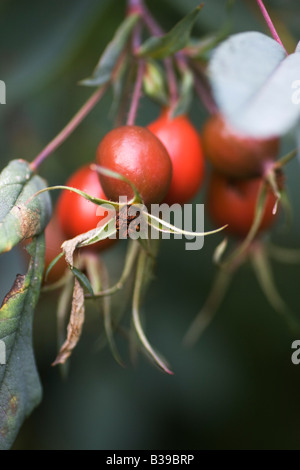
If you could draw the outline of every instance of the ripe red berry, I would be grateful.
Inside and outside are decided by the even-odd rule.
[[[209,118],[203,129],[202,135],[204,154],[211,162],[215,169],[229,176],[236,177],[247,177],[262,176],[265,165],[274,160],[278,153],[279,149],[279,140],[277,137],[265,139],[255,139],[239,133],[229,125],[221,114],[216,114]]]
[[[229,178],[215,171],[211,175],[208,187],[207,202],[207,208],[210,215],[217,226],[222,226],[228,224],[227,231],[234,235],[244,238],[248,233],[252,225],[255,215],[256,204],[262,180],[261,178],[247,179],[240,180]],[[258,232],[268,229],[274,223],[276,219],[272,212],[277,199],[269,189],[267,196],[265,208],[261,224]]]
[[[96,158],[98,164],[125,176],[133,183],[139,192],[145,204],[158,203],[162,201],[166,194],[169,188],[172,176],[172,166],[170,158],[167,151],[158,138],[151,133],[148,129],[137,126],[122,126],[111,131],[103,138],[98,147]],[[101,184],[106,195],[111,200],[118,201],[120,196],[127,196],[128,199],[132,199],[133,195],[132,190],[128,184],[122,181],[99,174]]]
[[[168,192],[164,200],[169,204],[177,203],[184,204],[194,197],[198,190],[203,180],[204,172],[204,163],[201,142],[199,134],[186,115],[177,116],[173,120],[170,116],[169,110],[164,110],[158,119],[148,125],[149,130],[159,138],[166,148],[171,158],[173,169],[173,174],[171,184]]]
[[[65,238],[73,238],[80,234],[96,228],[103,218],[109,213],[105,210],[101,215],[101,206],[98,206],[73,192],[64,189],[60,196],[57,207],[59,223],[65,235]],[[92,196],[102,199],[107,199],[99,182],[98,173],[87,165],[78,169],[70,178],[67,182],[65,186],[73,187],[83,191]],[[116,240],[108,239],[104,239],[98,243],[89,247],[98,250],[104,249],[111,245]]]

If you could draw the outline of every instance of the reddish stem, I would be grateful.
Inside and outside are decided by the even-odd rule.
[[[198,77],[194,74],[194,87],[197,94],[204,105],[210,114],[215,114],[219,111],[211,95],[208,91],[207,89]]]
[[[218,112],[218,108],[213,98],[210,86],[205,74],[200,64],[192,63],[192,67],[194,80],[194,86],[196,93],[209,113],[213,115]],[[176,59],[179,67],[183,68],[189,66],[186,58],[180,51],[176,55]]]
[[[31,167],[35,172],[42,162],[62,144],[76,128],[95,106],[101,98],[107,89],[109,85],[105,85],[98,89],[88,100],[80,109],[70,121],[59,133],[34,159],[31,164]]]
[[[166,71],[169,90],[170,96],[170,107],[172,108],[176,103],[178,99],[178,95],[177,84],[176,78],[173,66],[172,60],[169,56],[168,58],[164,59],[164,62]]]
[[[142,85],[144,72],[145,68],[145,64],[143,60],[138,60],[138,65],[137,76],[130,107],[127,119],[127,125],[134,125],[137,113],[138,106],[141,95]]]
[[[258,5],[270,30],[273,37],[283,48],[285,50],[286,54],[287,52],[279,36],[273,23],[265,6],[264,5],[263,0],[257,0]]]

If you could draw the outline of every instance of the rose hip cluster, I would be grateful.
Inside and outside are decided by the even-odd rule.
[[[185,114],[172,118],[169,110],[165,109],[157,119],[146,128],[133,125],[125,125],[111,130],[101,141],[96,152],[96,163],[101,166],[126,177],[136,188],[146,206],[157,203],[165,202],[170,205],[176,203],[183,204],[191,200],[196,194],[203,180],[204,172],[204,163],[200,135]],[[101,219],[95,205],[74,192],[63,190],[58,202],[55,214],[46,230],[46,266],[59,253],[61,245],[65,239],[75,237],[80,234],[93,229],[101,224]],[[83,191],[97,198],[118,202],[121,196],[126,196],[130,201],[133,197],[132,187],[125,182],[99,173],[88,164],[78,169],[67,181],[66,185]],[[116,240],[106,239],[87,248],[99,252],[111,246]],[[62,259],[52,270],[50,281],[59,278],[67,265]]]
[[[211,163],[213,168],[208,185],[207,200],[207,208],[212,219],[218,225],[228,224],[227,231],[233,235],[242,238],[246,237],[254,221],[257,201],[263,178],[272,166],[279,150],[280,141],[277,137],[266,139],[255,139],[241,134],[231,127],[221,114],[215,114],[208,119],[204,126],[202,134],[204,154]],[[273,213],[273,209],[276,203],[276,197],[269,186],[265,202],[262,219],[258,230],[258,234],[269,228],[274,222],[276,217]]]

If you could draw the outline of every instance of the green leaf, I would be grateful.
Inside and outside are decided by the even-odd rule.
[[[138,51],[138,56],[149,57],[156,59],[162,59],[174,54],[186,46],[190,38],[191,31],[194,24],[203,5],[200,5],[187,15],[172,28],[170,32],[160,37],[151,37],[142,44]]]
[[[6,349],[6,364],[0,367],[0,449],[7,449],[11,447],[24,420],[40,402],[41,396],[41,387],[35,363],[32,342],[32,325],[34,309],[38,301],[44,266],[44,252],[45,246],[44,235],[39,235],[27,248],[31,258],[27,275],[18,275],[12,288],[5,298],[0,311],[0,339],[4,342]]]
[[[191,103],[193,96],[193,92],[194,80],[192,72],[187,68],[182,72],[181,84],[180,85],[178,102],[172,112],[172,118],[187,113]]]
[[[83,287],[85,287],[90,294],[91,295],[93,296],[94,294],[93,289],[89,280],[86,275],[75,267],[74,268],[73,266],[72,271],[74,275],[79,281]]]
[[[46,187],[45,181],[40,177],[34,174],[30,167],[29,163],[23,160],[13,160],[3,170],[0,175],[0,253],[9,251],[22,240],[30,238],[42,232],[50,220],[52,208],[50,198],[48,194],[39,195],[37,198],[31,198],[35,193],[41,189]]]
[[[102,55],[91,77],[81,81],[80,84],[86,86],[99,86],[109,82],[112,77],[113,71],[132,31],[133,28],[139,18],[139,14],[132,14],[123,21],[117,30],[111,42],[107,46]]]
[[[255,32],[248,32],[234,35],[220,45],[215,51],[210,62],[209,71],[214,97],[221,112],[225,115],[232,125],[245,134],[260,138],[265,138],[276,135],[282,135],[289,131],[298,121],[300,117],[299,96],[300,72],[300,52],[286,56],[285,50],[274,40],[261,33]]]
[[[48,276],[50,272],[57,263],[64,255],[64,254],[65,253],[61,252],[52,260],[48,266],[48,267],[45,273],[45,281],[47,281]]]
[[[229,29],[226,24],[223,29],[206,37],[202,37],[201,39],[191,38],[191,39],[185,48],[184,52],[191,58],[200,60],[206,62],[209,60],[212,49],[216,48],[219,43],[227,38],[229,34]]]

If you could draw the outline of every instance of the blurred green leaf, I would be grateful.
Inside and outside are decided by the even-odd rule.
[[[175,107],[172,112],[172,117],[174,118],[182,114],[187,114],[193,97],[193,91],[194,79],[192,73],[187,67],[182,73],[181,81],[179,91],[179,98],[177,103]]]
[[[38,301],[44,266],[44,252],[45,246],[44,235],[40,235],[29,245],[28,249],[31,259],[27,275],[17,275],[14,285],[3,301],[0,311],[0,338],[6,345],[6,364],[0,367],[0,449],[4,450],[10,448],[24,420],[40,402],[41,396],[41,387],[34,359],[32,343],[32,323],[34,309]]]
[[[220,42],[225,40],[228,36],[230,32],[230,28],[226,25],[219,31],[199,39],[197,38],[191,38],[191,39],[185,48],[185,52],[188,56],[192,58],[201,60],[206,62],[209,59],[212,49],[216,48]]]
[[[74,275],[79,281],[83,287],[85,287],[88,292],[93,296],[94,294],[93,289],[89,280],[85,274],[75,267],[74,268],[73,266],[72,271]]]
[[[125,47],[132,30],[140,15],[134,14],[127,17],[121,24],[117,30],[111,42],[107,45],[91,77],[83,80],[79,83],[82,85],[89,86],[99,86],[108,82],[111,78],[115,67],[122,52]]]
[[[48,266],[46,271],[45,274],[45,281],[47,281],[48,276],[50,272],[57,263],[64,255],[64,254],[65,253],[61,252],[52,260]]]
[[[18,243],[22,240],[30,238],[43,231],[50,219],[51,215],[51,201],[49,195],[46,193],[33,198],[28,202],[29,199],[38,191],[46,187],[45,181],[40,177],[34,174],[28,163],[22,160],[13,160],[9,164],[0,174],[0,253],[9,251]]]
[[[189,40],[192,28],[203,5],[200,5],[187,15],[172,28],[170,32],[160,37],[151,37],[142,44],[138,51],[138,55],[144,57],[149,57],[157,59],[162,59],[174,54],[181,49],[185,47]]]

